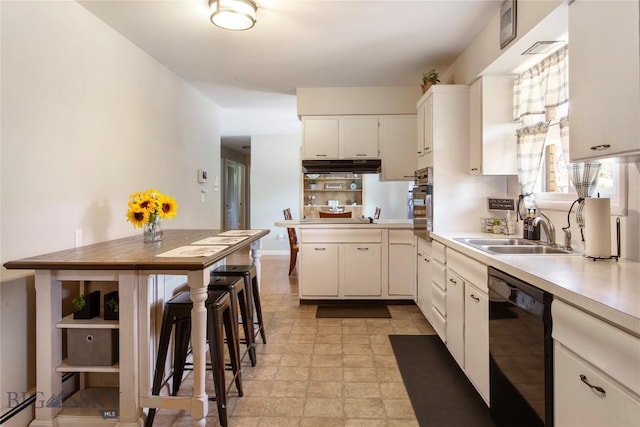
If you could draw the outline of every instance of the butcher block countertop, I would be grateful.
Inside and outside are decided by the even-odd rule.
[[[501,236],[479,233],[431,233],[433,239],[456,251],[521,279],[552,294],[557,297],[631,333],[640,337],[640,263],[627,260],[604,260],[594,261],[585,257],[580,251],[570,255],[493,255],[453,239],[458,238],[488,238]]]

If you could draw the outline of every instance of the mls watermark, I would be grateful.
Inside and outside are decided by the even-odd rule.
[[[118,409],[119,394],[118,390],[100,390],[91,389],[87,390],[81,390],[65,400],[62,393],[58,395],[51,396],[47,398],[42,392],[35,392],[33,404],[35,408],[72,408],[95,409],[98,411],[103,419],[118,419]],[[6,408],[13,408],[21,405],[32,398],[31,394],[27,392],[6,392]]]

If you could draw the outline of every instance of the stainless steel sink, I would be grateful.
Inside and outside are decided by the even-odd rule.
[[[506,245],[510,246],[515,245],[535,245],[536,243],[520,238],[488,238],[484,239],[474,238],[455,238],[453,239],[473,246],[482,245],[499,245],[501,246]]]
[[[555,247],[532,244],[533,245],[517,246],[504,246],[498,245],[494,246],[488,245],[480,248],[487,251],[498,254],[572,254],[572,252]]]
[[[540,242],[532,241],[520,238],[508,238],[453,238],[455,240],[491,254],[514,255],[557,254],[555,255],[566,254],[573,254],[573,252],[562,249],[558,247],[552,247]]]

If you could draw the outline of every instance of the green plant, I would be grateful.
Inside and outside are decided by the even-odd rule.
[[[423,84],[432,83],[432,84],[439,83],[440,81],[438,72],[434,69],[433,69],[428,72],[423,73],[423,77],[422,78]]]
[[[500,218],[494,218],[493,221],[493,225],[501,225],[502,221],[502,219]]]
[[[79,311],[83,309],[86,305],[86,300],[84,296],[85,295],[79,295],[72,299],[72,303],[75,309],[75,311]]]
[[[118,313],[119,311],[119,303],[117,298],[113,297],[112,297],[108,299],[106,303],[107,307],[115,313]]]

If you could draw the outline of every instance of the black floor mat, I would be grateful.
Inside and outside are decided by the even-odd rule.
[[[406,388],[420,426],[447,427],[493,427],[494,424],[490,417],[488,408],[437,335],[390,335],[389,338]]]

